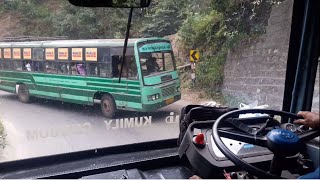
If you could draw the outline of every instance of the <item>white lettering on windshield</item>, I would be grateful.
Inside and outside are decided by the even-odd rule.
[[[165,122],[168,124],[172,124],[179,123],[179,119],[181,117],[178,115],[174,116],[174,112],[172,112],[171,111],[170,116],[166,117]]]
[[[91,128],[92,125],[88,122],[84,122],[86,123],[79,124],[81,123],[69,124],[63,127],[52,127],[48,129],[38,130],[40,129],[34,130],[28,130],[26,131],[26,135],[28,140],[34,140],[50,138],[63,137],[64,137],[75,134],[82,134],[87,133],[92,127]]]
[[[135,128],[151,126],[152,122],[152,116],[146,116],[142,117],[126,118],[117,119],[107,120],[104,121],[107,130],[113,130],[129,128]]]
[[[61,127],[51,127],[44,129],[27,130],[26,133],[27,139],[32,141],[37,140],[49,138],[53,138],[66,137],[72,135],[82,134],[87,133],[91,130],[92,130],[93,126],[90,122],[86,122],[82,123],[78,123],[68,124],[65,126]],[[132,117],[115,119],[105,120],[103,122],[105,126],[106,130],[115,130],[135,128],[149,127],[152,126],[152,121],[153,117],[151,116],[144,116],[140,117]],[[180,118],[179,114],[175,114],[175,112],[170,112],[169,116],[166,117],[162,117],[166,124],[174,124],[179,123],[179,118]]]

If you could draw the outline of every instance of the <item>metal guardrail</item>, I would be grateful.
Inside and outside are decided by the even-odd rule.
[[[190,66],[191,68],[191,64],[190,63],[182,66],[178,66],[177,69],[179,70],[183,68],[189,67]]]

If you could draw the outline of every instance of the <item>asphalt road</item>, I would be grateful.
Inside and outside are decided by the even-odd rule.
[[[99,105],[92,107],[41,99],[35,99],[31,104],[25,104],[18,101],[16,95],[0,91],[0,119],[5,129],[6,137],[6,144],[5,148],[0,155],[0,161],[9,161],[70,152],[135,143],[173,138],[178,137],[178,122],[174,119],[179,118],[179,113],[181,108],[190,103],[182,100],[161,109],[153,113],[139,113],[122,111],[116,119],[107,119],[101,115]]]

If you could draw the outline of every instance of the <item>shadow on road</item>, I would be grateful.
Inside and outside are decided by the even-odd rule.
[[[83,105],[82,105],[54,100],[45,99],[41,98],[37,98],[33,97],[31,102],[29,103],[35,106],[39,106],[49,108],[54,110],[63,111],[67,111],[71,112],[76,113],[83,116],[94,116],[104,118],[101,112],[99,103],[94,105],[95,106]],[[141,112],[129,111],[119,110],[116,117],[117,118],[133,117],[152,116],[154,120],[155,119],[162,119],[165,117],[169,116],[171,110],[163,110],[159,110],[154,112]],[[0,99],[3,99],[18,103],[20,103],[16,95],[14,94],[5,94],[0,96]]]

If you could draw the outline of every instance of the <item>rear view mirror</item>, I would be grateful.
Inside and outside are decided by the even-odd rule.
[[[76,6],[87,7],[106,7],[123,8],[142,8],[150,6],[151,0],[69,0],[70,3]]]

